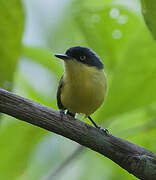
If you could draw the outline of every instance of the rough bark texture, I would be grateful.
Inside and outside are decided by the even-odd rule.
[[[76,120],[71,117],[65,115],[61,119],[60,113],[50,108],[37,103],[27,99],[23,98],[5,90],[0,89],[0,112],[7,114],[16,118],[20,120],[25,121],[32,124],[56,133],[72,140],[97,152],[105,156],[113,161],[127,171],[140,179],[147,180],[156,180],[156,155],[142,147],[138,146],[127,141],[114,136],[110,134],[106,134],[101,130],[99,130],[83,122]]]

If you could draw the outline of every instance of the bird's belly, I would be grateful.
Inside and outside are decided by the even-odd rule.
[[[63,94],[62,92],[61,99],[62,103],[67,109],[73,113],[83,113],[87,115],[89,115],[96,111],[101,105],[103,103],[106,92],[106,83],[98,81],[92,80],[94,81],[83,81],[81,78],[81,82],[80,80],[78,84],[77,82],[71,84],[66,83],[66,84],[64,87]]]

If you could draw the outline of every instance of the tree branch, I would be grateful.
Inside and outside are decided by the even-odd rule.
[[[55,170],[53,172],[43,179],[44,180],[52,180],[57,179],[57,175],[59,175],[62,170],[74,160],[77,156],[81,154],[81,153],[85,148],[86,147],[82,146],[79,145],[76,150],[73,151],[60,165],[61,166],[57,166],[59,167]]]
[[[113,161],[127,171],[140,179],[145,180],[156,180],[156,155],[142,147],[138,146],[127,141],[114,136],[110,134],[106,134],[102,131],[95,128],[87,124],[76,119],[76,120],[69,116],[65,115],[61,118],[59,112],[48,107],[42,105],[30,100],[21,97],[0,88],[0,112],[7,114],[16,118],[20,120],[25,121],[32,124],[48,130],[52,132],[56,133],[72,140],[97,152],[105,156]]]

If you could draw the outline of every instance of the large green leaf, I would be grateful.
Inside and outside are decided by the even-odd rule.
[[[3,127],[0,132],[0,157],[1,161],[0,166],[0,179],[10,180],[16,180],[19,176],[20,178],[29,164],[29,158],[33,150],[40,139],[46,132],[46,131],[23,122],[15,122]],[[5,120],[8,120],[8,116],[6,117],[7,119]]]
[[[116,66],[116,70],[113,72],[112,79],[108,93],[108,97],[104,106],[101,110],[103,114],[103,118],[106,118],[122,114],[123,113],[134,110],[141,107],[149,105],[156,102],[156,98],[155,94],[156,90],[156,85],[155,81],[156,77],[156,45],[154,41],[149,34],[145,28],[140,30],[140,32],[132,39],[132,43],[127,50],[123,57],[125,59],[121,63]]]
[[[0,87],[6,88],[7,89],[11,89],[14,72],[16,68],[17,61],[20,54],[21,42],[21,40],[23,32],[23,16],[21,4],[20,0],[13,0],[9,1],[1,0],[0,5]]]
[[[136,28],[138,29],[142,24],[140,18],[135,14],[129,10],[125,8],[114,6],[113,8],[108,6],[108,7],[96,9],[83,9],[83,8],[77,13],[75,13],[75,22],[77,22],[78,28],[82,31],[89,46],[95,50],[101,57],[104,61],[106,69],[110,69],[115,67],[116,65],[122,58],[123,53],[132,37],[136,32]]]
[[[156,4],[155,0],[149,0],[151,1],[147,0],[141,0],[142,6],[142,13],[144,17],[146,23],[154,38],[155,40],[156,38],[156,19],[155,21],[156,17]]]

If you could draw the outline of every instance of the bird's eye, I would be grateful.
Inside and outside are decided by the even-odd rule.
[[[84,61],[86,58],[86,56],[80,56],[80,60]]]

